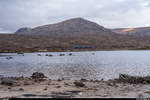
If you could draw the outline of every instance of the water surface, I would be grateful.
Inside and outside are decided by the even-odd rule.
[[[64,78],[69,79],[78,79],[82,78],[91,79],[96,79],[101,80],[102,78],[106,80],[109,79],[117,78],[121,72],[122,73],[132,75],[138,75],[143,76],[150,75],[150,51],[146,50],[144,51],[103,51],[83,52],[72,52],[73,56],[69,56],[69,52],[57,52],[37,53],[25,53],[24,56],[20,54],[21,55],[19,55],[15,53],[1,53],[0,56],[0,75],[9,76],[31,76],[32,73],[37,71],[45,73],[45,75],[52,79]],[[50,54],[54,55],[52,57],[46,56],[45,57],[46,54]],[[5,59],[10,56],[14,58],[12,59]],[[59,56],[59,54],[65,54],[65,56]],[[39,57],[38,54],[42,54]]]

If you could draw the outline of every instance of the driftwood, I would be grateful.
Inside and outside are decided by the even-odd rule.
[[[120,74],[118,79],[114,79],[119,82],[129,83],[138,84],[138,83],[145,84],[150,84],[150,76],[143,77],[137,76],[132,76],[125,74]]]

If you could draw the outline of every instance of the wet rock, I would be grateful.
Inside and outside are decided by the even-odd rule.
[[[61,54],[58,56],[65,56],[65,54]]]
[[[50,57],[54,55],[50,54],[47,56],[51,56]]]
[[[75,81],[74,84],[76,87],[86,87],[86,86],[83,82],[79,81]]]
[[[95,55],[95,53],[92,53],[92,55]]]
[[[43,56],[40,54],[38,54],[38,56]]]
[[[45,56],[49,56],[47,53]]]
[[[69,56],[72,56],[74,54],[70,53],[69,52]]]
[[[13,57],[6,57],[6,59],[11,60],[9,59],[13,59]]]
[[[143,94],[139,94],[135,97],[139,99],[140,98],[144,98]]]
[[[89,81],[87,79],[83,79],[82,77],[81,81],[84,82]]]
[[[40,79],[47,78],[43,73],[39,72],[34,72],[31,77],[33,79]]]
[[[104,81],[104,78],[102,78],[101,81]]]
[[[2,78],[1,80],[1,84],[4,85],[12,86],[13,85],[17,82],[16,81],[10,78]]]
[[[44,56],[54,56],[51,54],[47,54]]]

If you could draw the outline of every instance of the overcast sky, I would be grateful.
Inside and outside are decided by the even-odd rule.
[[[93,21],[108,28],[132,27],[139,27],[150,26],[150,0],[0,0],[0,32],[13,32],[22,27],[31,27],[31,28],[42,25],[54,23],[62,21],[68,19],[78,17],[82,17],[89,20]]]

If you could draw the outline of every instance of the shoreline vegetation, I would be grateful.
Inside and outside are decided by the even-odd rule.
[[[0,53],[16,53],[20,54],[23,53],[21,54],[26,53],[33,53],[38,52],[36,53],[45,52],[86,52],[99,51],[130,51],[139,50],[137,51],[144,50],[150,50],[150,48],[145,49],[147,48],[136,48],[134,49],[106,49],[96,50],[98,49],[94,50],[95,49],[89,50],[72,50],[74,49],[70,50],[60,50],[62,49],[58,50],[23,50],[19,51],[15,50],[16,51],[10,50],[0,50]]]
[[[139,76],[132,76],[124,74],[120,74],[118,78],[105,81],[103,79],[101,80],[91,80],[83,79],[77,80],[63,79],[65,78],[60,79],[52,80],[46,77],[43,73],[39,72],[35,72],[29,77],[6,77],[0,76],[0,98],[38,98],[42,97],[47,98],[121,98],[119,97],[127,98],[131,97],[132,98],[148,97],[150,93],[150,76],[141,77]]]

